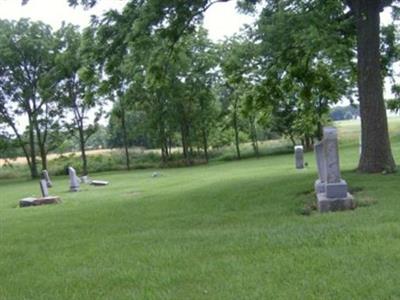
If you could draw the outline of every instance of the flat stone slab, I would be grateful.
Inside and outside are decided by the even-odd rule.
[[[97,186],[104,186],[109,184],[109,182],[107,181],[97,180],[93,180],[89,183],[92,185]]]
[[[36,206],[50,204],[56,204],[61,202],[61,201],[60,197],[56,196],[47,196],[49,197],[44,197],[38,198],[30,197],[22,199],[19,202],[19,206],[22,207]]]
[[[355,208],[355,205],[353,196],[349,193],[347,193],[347,196],[343,198],[328,198],[325,193],[321,193],[317,194],[317,205],[319,212],[324,212],[337,211],[353,209]]]

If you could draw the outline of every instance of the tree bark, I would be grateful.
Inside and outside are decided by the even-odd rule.
[[[125,111],[123,107],[121,110],[121,124],[123,132],[123,139],[125,152],[126,160],[126,164],[127,170],[130,170],[130,161],[128,145],[127,136],[126,124],[126,120]]]
[[[383,95],[383,86],[380,61],[380,54],[379,50],[380,44],[380,13],[383,1],[379,0],[351,0],[351,8],[355,16],[357,33],[357,57],[358,85],[361,120],[362,144],[362,150],[358,167],[359,171],[371,173],[384,171],[393,172],[396,166],[392,155],[389,137],[386,110]]]
[[[235,135],[235,143],[237,155],[237,157],[240,161],[241,158],[240,147],[239,133],[238,124],[238,118],[236,110],[236,108],[233,117],[233,124]]]
[[[88,174],[88,169],[87,158],[85,148],[85,143],[86,145],[85,139],[83,126],[78,126],[79,135],[79,139],[80,145],[81,155],[83,166],[82,165],[83,176],[87,176]]]
[[[37,178],[38,176],[37,163],[36,156],[35,143],[34,132],[32,116],[29,115],[28,117],[29,121],[29,140],[31,161],[30,170],[32,179],[33,178]]]
[[[202,128],[203,147],[204,155],[205,159],[207,163],[209,162],[208,149],[208,144],[207,133],[205,128]]]
[[[249,117],[250,135],[251,136],[252,144],[253,149],[256,156],[257,157],[259,157],[259,151],[257,135],[257,131],[255,122],[255,118],[252,116],[250,117]]]

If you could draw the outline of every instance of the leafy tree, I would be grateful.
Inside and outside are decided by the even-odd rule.
[[[57,34],[62,44],[64,50],[56,56],[56,66],[59,76],[59,81],[57,85],[57,97],[61,106],[65,111],[65,115],[70,117],[64,118],[64,125],[69,129],[71,134],[76,135],[79,142],[83,167],[83,175],[88,175],[88,162],[86,152],[86,145],[90,137],[95,133],[98,128],[98,122],[102,114],[101,106],[99,102],[97,90],[99,86],[99,81],[96,72],[96,64],[89,55],[85,55],[82,50],[84,46],[87,54],[87,47],[91,47],[91,35],[82,36],[77,27],[70,25],[66,25],[61,28]],[[89,119],[91,114],[95,114],[93,122]]]
[[[40,22],[31,22],[25,18],[17,22],[0,20],[0,113],[3,120],[11,128],[23,151],[30,169],[32,178],[38,176],[36,155],[38,146],[43,169],[47,169],[47,161],[49,130],[55,132],[57,127],[57,117],[59,113],[59,109],[52,98],[55,85],[54,58],[58,50],[58,46],[50,27]],[[24,116],[28,121],[28,138],[27,141],[14,121]]]
[[[358,90],[360,105],[360,111],[362,123],[362,151],[358,169],[364,172],[394,171],[395,163],[391,152],[385,107],[383,98],[382,75],[380,55],[380,19],[379,14],[385,7],[392,6],[397,13],[399,1],[395,0],[331,0],[327,1],[315,0],[304,1],[296,0],[285,0],[279,1],[271,0],[265,2],[269,10],[315,11],[319,13],[319,18],[314,20],[325,23],[320,25],[320,29],[336,27],[335,24],[349,23],[354,26],[354,31],[338,31],[343,38],[356,37],[357,43],[357,64]],[[135,13],[139,11],[141,16],[132,29],[137,32],[141,29],[146,32],[154,28],[160,30],[174,42],[178,39],[181,33],[199,19],[201,14],[213,3],[222,1],[190,1],[182,3],[181,1],[161,1],[157,0],[141,2],[131,0],[128,5],[138,2],[138,8]],[[96,0],[71,0],[70,3],[75,5],[79,3],[86,5],[94,5]],[[241,8],[248,8],[257,1],[243,0]],[[293,48],[296,44],[287,44]],[[296,24],[291,28],[296,30]],[[343,45],[340,41],[337,46]],[[310,45],[315,45],[312,40]],[[334,45],[332,41],[329,45]],[[324,44],[323,48],[328,44]]]

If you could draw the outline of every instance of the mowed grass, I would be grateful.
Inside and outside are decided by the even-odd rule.
[[[160,170],[161,176],[153,178],[150,170],[96,174],[95,178],[109,180],[111,185],[104,187],[82,186],[81,192],[69,194],[67,177],[53,178],[54,186],[50,191],[63,199],[63,204],[30,208],[17,208],[18,198],[39,194],[39,184],[35,181],[0,181],[0,299],[391,299],[400,298],[398,279],[400,275],[400,175],[362,175],[354,172],[358,158],[358,146],[344,141],[340,151],[343,174],[362,206],[353,211],[323,214],[314,212],[303,216],[304,208],[314,201],[313,188],[316,172],[313,153],[306,153],[308,168],[302,171],[294,170],[293,155],[282,155],[188,168]],[[400,162],[400,143],[394,138],[394,151]]]

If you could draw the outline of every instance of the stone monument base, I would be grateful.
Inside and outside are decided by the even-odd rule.
[[[317,205],[319,212],[323,212],[336,211],[354,209],[354,200],[353,196],[349,193],[347,193],[346,197],[338,198],[328,198],[326,194],[327,193],[321,193],[317,194]]]
[[[60,197],[56,196],[47,196],[49,197],[36,198],[32,197],[21,199],[19,202],[19,206],[22,207],[36,206],[48,204],[56,204],[61,202],[61,201]]]
[[[347,197],[348,189],[346,181],[341,179],[339,182],[333,183],[327,183],[325,186],[325,192],[328,198],[345,198]]]
[[[321,180],[317,179],[315,182],[314,186],[315,190],[316,195],[317,194],[326,192],[325,191],[325,183],[321,182]]]

